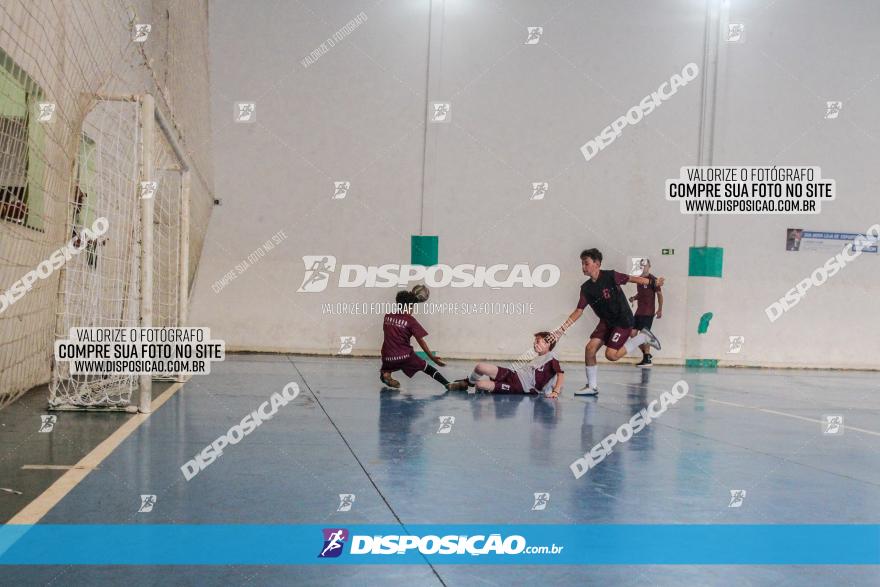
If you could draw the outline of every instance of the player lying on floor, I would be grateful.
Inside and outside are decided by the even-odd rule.
[[[564,379],[564,371],[553,353],[556,342],[550,332],[539,332],[534,335],[533,349],[538,356],[526,364],[514,370],[486,363],[478,363],[468,378],[455,381],[449,385],[449,390],[467,390],[471,385],[485,392],[518,394],[533,393],[543,393],[548,397],[557,398],[562,390]],[[490,379],[480,379],[487,375]],[[552,391],[546,393],[547,388]]]

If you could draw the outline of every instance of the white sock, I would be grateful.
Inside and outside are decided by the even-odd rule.
[[[632,354],[636,348],[648,341],[648,336],[641,332],[632,338],[629,338],[624,345],[627,351],[627,354]]]
[[[596,388],[598,381],[597,370],[597,366],[586,366],[586,373],[588,386],[592,388]]]
[[[480,378],[480,375],[474,371],[468,376],[468,380],[470,384],[475,385]]]

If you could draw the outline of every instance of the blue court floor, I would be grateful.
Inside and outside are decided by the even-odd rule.
[[[562,399],[447,392],[421,373],[411,380],[399,374],[401,391],[381,391],[375,359],[232,354],[207,376],[194,377],[46,515],[40,523],[121,524],[477,524],[736,524],[879,523],[880,519],[880,397],[877,373],[750,370],[691,371],[673,366],[643,371],[629,365],[599,365],[599,398],[573,397],[586,379],[581,365],[566,364],[567,380]],[[0,585],[519,585],[541,583],[552,585],[880,585],[880,568],[836,566],[424,566],[137,567],[4,567]],[[689,383],[690,394],[578,480],[568,466],[680,379]],[[180,471],[184,463],[292,380],[302,388],[298,397],[188,482]],[[454,361],[440,370],[451,379],[467,375],[473,363]],[[843,434],[822,433],[825,415],[844,416]],[[138,513],[141,494],[156,494],[156,505],[150,513]],[[551,494],[545,510],[533,510],[535,492]],[[339,511],[340,494],[355,494],[351,511]],[[747,491],[741,507],[730,507],[732,489]],[[441,417],[455,417],[450,433],[438,434]],[[107,544],[107,548],[139,548],[144,545]]]

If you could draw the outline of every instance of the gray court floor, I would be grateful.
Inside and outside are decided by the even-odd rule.
[[[600,365],[600,398],[572,397],[585,378],[581,365],[568,364],[565,396],[557,401],[533,397],[449,393],[422,374],[403,380],[399,392],[380,391],[376,359],[252,355],[234,355],[214,366],[211,375],[193,378],[43,518],[43,523],[420,524],[445,523],[529,524],[780,523],[879,523],[880,515],[880,399],[877,373],[747,370],[690,371],[670,366],[643,371],[629,365]],[[376,585],[516,585],[542,581],[548,584],[678,585],[779,585],[876,584],[880,573],[876,567],[706,566],[604,566],[584,567],[424,566],[154,567],[5,567],[3,583],[70,585]],[[687,396],[580,479],[573,478],[568,465],[681,378],[690,384]],[[292,380],[303,390],[297,398],[188,482],[180,472],[182,464]],[[823,434],[822,420],[827,414],[844,416],[844,434]],[[473,364],[457,360],[441,370],[450,378],[464,376]],[[158,496],[152,513],[137,513],[141,493]],[[551,493],[546,510],[532,511],[535,491]],[[339,494],[356,494],[351,511],[338,512]],[[729,508],[731,489],[747,490],[741,507]],[[437,434],[440,417],[456,417],[450,434]]]

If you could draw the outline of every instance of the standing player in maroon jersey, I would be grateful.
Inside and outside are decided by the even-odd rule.
[[[616,361],[645,343],[659,350],[660,342],[648,329],[644,329],[634,337],[630,337],[633,326],[633,315],[626,297],[620,286],[626,283],[653,284],[661,287],[665,279],[632,276],[614,271],[601,269],[602,254],[598,249],[592,248],[581,252],[582,271],[590,278],[581,285],[579,302],[576,308],[555,334],[561,336],[583,314],[583,310],[589,305],[600,319],[585,348],[585,360],[587,383],[576,395],[598,395],[598,384],[596,355],[601,346],[606,345],[605,357],[611,361]]]
[[[656,278],[650,273],[651,264],[649,259],[643,259],[641,276],[650,279],[655,278],[654,285],[648,284],[637,284],[637,294],[629,298],[630,302],[637,302],[634,318],[634,325],[631,335],[636,336],[639,330],[646,329],[650,331],[655,315],[658,320],[662,317],[663,297],[661,287],[656,282]],[[643,368],[652,367],[652,357],[649,344],[645,343],[639,347],[643,355],[642,361],[636,365]],[[656,315],[655,312],[655,296],[656,298]]]
[[[393,371],[402,370],[410,379],[416,372],[423,371],[448,389],[450,383],[439,371],[416,354],[410,342],[411,337],[415,337],[416,341],[431,360],[440,366],[445,366],[444,362],[431,351],[424,339],[428,333],[411,313],[413,304],[418,303],[418,298],[411,291],[399,291],[395,297],[401,311],[385,314],[383,322],[384,341],[382,347],[382,362],[380,370],[380,380],[388,387],[399,388],[401,384],[390,375]]]

